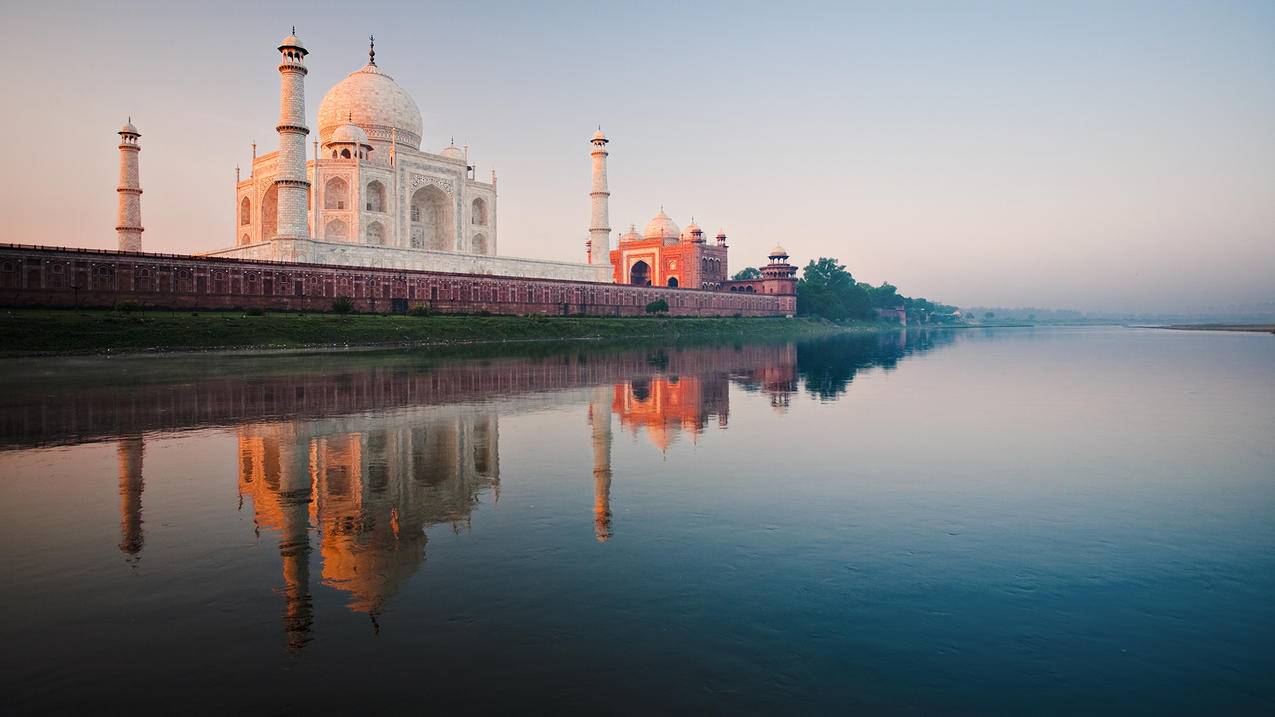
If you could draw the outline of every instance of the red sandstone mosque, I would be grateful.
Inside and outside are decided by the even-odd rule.
[[[254,144],[250,176],[235,178],[235,237],[230,247],[195,256],[142,252],[140,132],[130,119],[119,131],[118,251],[0,244],[0,305],[110,307],[124,301],[164,308],[327,310],[336,297],[350,297],[361,310],[404,312],[415,305],[452,313],[640,315],[651,302],[663,299],[672,315],[790,316],[796,312],[796,269],[777,245],[759,279],[731,281],[726,236],[720,230],[710,242],[694,220],[683,230],[661,209],[640,235],[632,225],[612,249],[607,180],[608,139],[599,128],[592,138],[591,220],[584,263],[509,257],[498,254],[496,173],[486,182],[477,178],[467,150],[450,144],[435,152],[421,148],[426,136],[416,102],[377,62],[373,44],[366,63],[328,91],[319,106],[319,132],[307,159],[305,86],[307,49],[294,31],[279,43],[280,103],[277,150],[258,155]]]

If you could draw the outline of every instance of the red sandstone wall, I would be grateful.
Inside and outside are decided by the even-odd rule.
[[[672,316],[775,316],[795,313],[795,296],[735,293],[401,270],[255,261],[208,257],[0,244],[0,306],[110,307],[121,301],[132,301],[146,307],[204,309],[329,310],[335,296],[350,296],[360,311],[391,312],[422,304],[441,313],[543,314],[552,315],[578,314],[624,316],[645,314],[646,303],[662,298],[668,302]]]

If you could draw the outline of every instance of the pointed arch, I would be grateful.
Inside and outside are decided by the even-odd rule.
[[[455,250],[455,223],[452,202],[440,188],[432,184],[428,184],[418,189],[412,196],[410,204],[410,215],[413,247],[450,251]]]
[[[374,180],[368,183],[366,191],[366,210],[372,212],[386,212],[385,187],[380,181]]]
[[[278,233],[277,205],[278,201],[278,186],[272,183],[262,197],[261,208],[262,221],[260,238],[264,240],[273,239]]]
[[[640,286],[647,286],[651,284],[650,273],[650,266],[644,261],[639,260],[631,266],[629,274],[630,284]]]
[[[369,245],[380,246],[385,244],[384,231],[382,225],[378,222],[372,222],[367,226],[366,233],[366,243]]]
[[[324,184],[324,208],[327,210],[346,210],[349,206],[349,185],[342,177],[332,177]]]
[[[482,255],[488,254],[488,246],[487,239],[484,234],[480,233],[474,235],[472,239],[471,246],[472,253]]]
[[[327,240],[338,240],[343,241],[347,239],[349,235],[349,227],[345,222],[339,219],[333,219],[327,223],[324,232],[324,238]]]
[[[471,210],[471,220],[472,224],[480,226],[486,226],[488,222],[487,204],[485,200],[481,198],[475,198],[472,203]]]
[[[240,225],[245,226],[251,224],[251,199],[245,195],[240,203]]]

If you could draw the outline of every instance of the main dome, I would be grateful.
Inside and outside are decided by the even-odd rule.
[[[327,142],[333,131],[345,124],[352,123],[362,128],[373,141],[390,141],[392,130],[397,130],[397,144],[419,150],[422,137],[422,120],[418,107],[410,95],[386,73],[373,64],[369,64],[349,75],[326,93],[319,107],[318,116],[320,141]]]
[[[644,239],[678,239],[680,235],[680,231],[677,225],[661,209],[658,215],[651,220],[645,227],[644,234]]]

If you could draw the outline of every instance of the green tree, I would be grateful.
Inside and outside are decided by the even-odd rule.
[[[647,304],[645,308],[646,313],[650,314],[663,313],[667,313],[669,310],[669,306],[666,300],[662,299],[658,299]]]
[[[818,316],[832,320],[865,319],[873,315],[871,298],[865,288],[854,280],[853,276],[834,258],[822,257],[816,261],[812,259],[805,268],[797,288],[799,314]]]
[[[893,309],[903,304],[903,299],[897,292],[897,288],[887,282],[883,282],[880,286],[874,287],[865,284],[865,288],[870,297],[873,308],[888,309]]]
[[[988,311],[984,313],[984,319],[986,320],[990,320],[994,318],[995,317],[995,313],[990,311]]]
[[[758,279],[762,278],[762,273],[758,268],[749,266],[742,269],[735,273],[732,278],[737,281]]]

